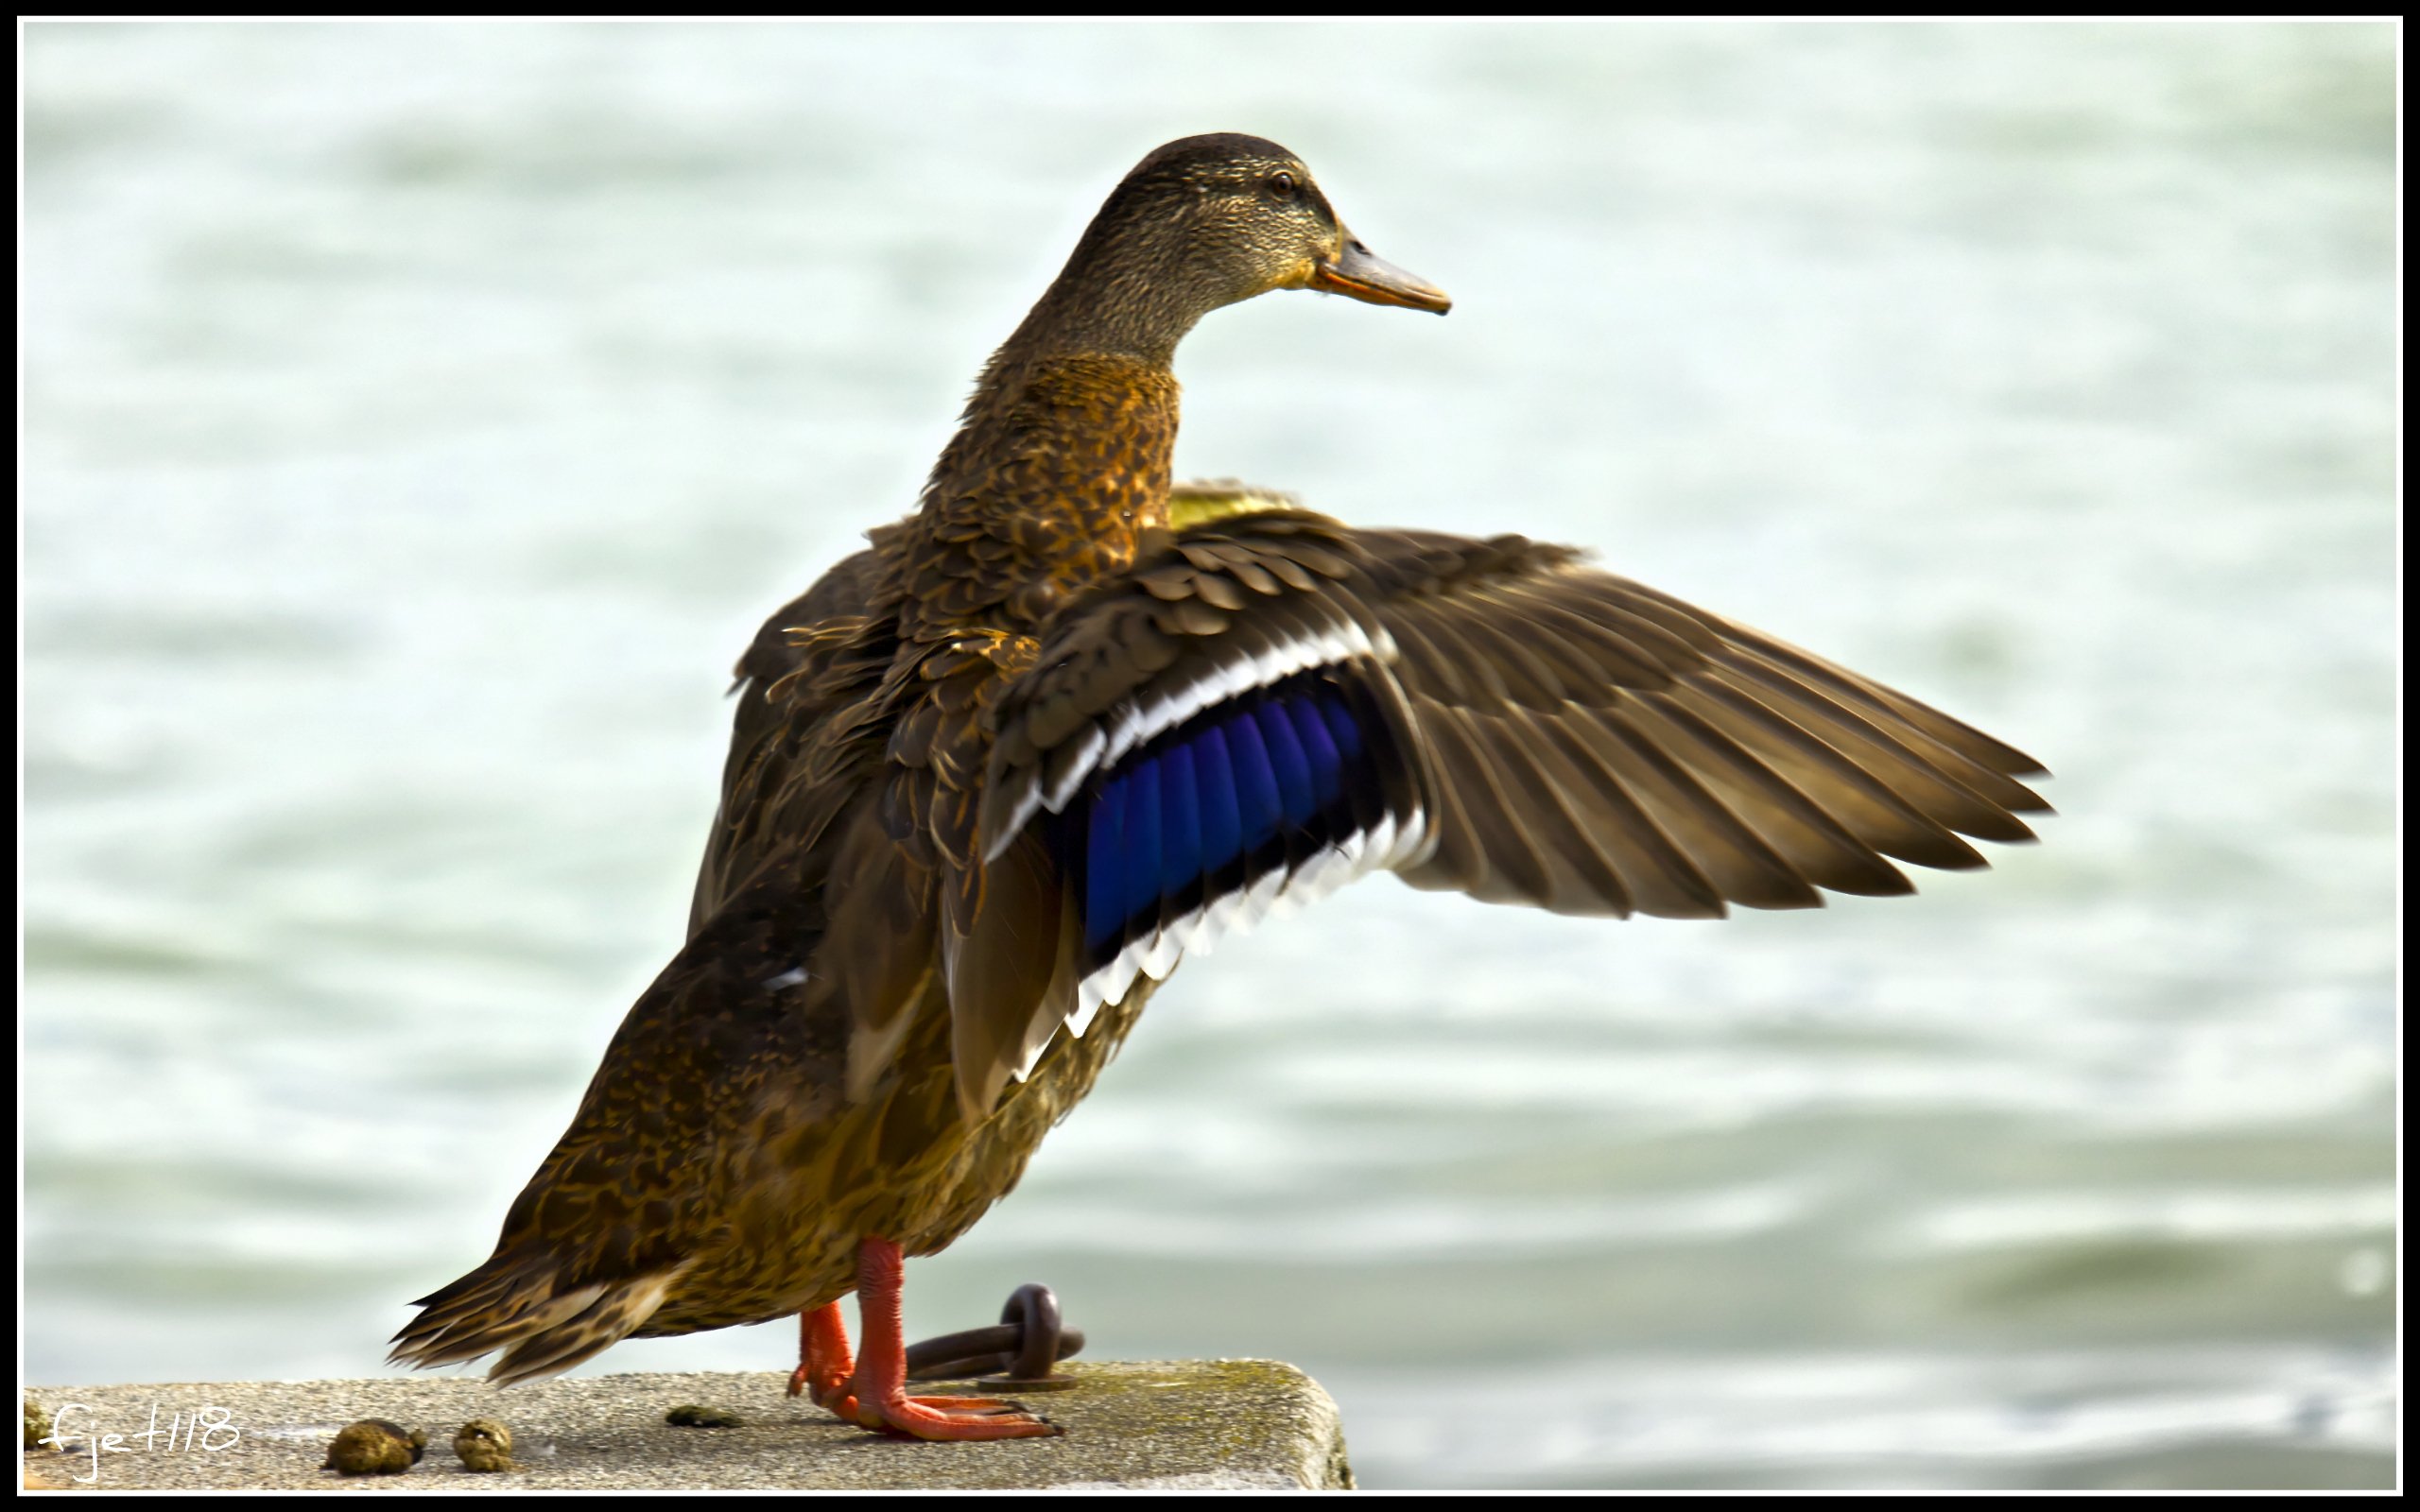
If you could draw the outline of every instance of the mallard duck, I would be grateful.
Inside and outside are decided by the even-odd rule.
[[[1262,490],[1171,487],[1178,341],[1209,311],[1274,290],[1309,289],[1442,315],[1443,292],[1378,258],[1346,230],[1302,160],[1270,141],[1222,133],[1155,149],[1116,186],[1048,290],[989,363],[912,513],[771,617],[740,662],[735,736],[684,947],[628,1014],[566,1133],[510,1211],[492,1259],[423,1300],[395,1357],[426,1366],[503,1351],[491,1378],[506,1383],[556,1373],[621,1340],[800,1316],[803,1356],[790,1384],[854,1423],[929,1439],[993,1439],[1055,1431],[1007,1402],[908,1395],[898,1320],[903,1257],[939,1252],[1014,1186],[1043,1135],[1089,1091],[1159,982],[1215,936],[1365,873],[1571,914],[1698,918],[1912,889],[1893,860],[1953,869],[1984,865],[1964,838],[2027,840],[2032,759],[1923,704],[1804,651],[1525,538],[1353,528]],[[852,1359],[838,1300],[856,1291],[864,1332]]]

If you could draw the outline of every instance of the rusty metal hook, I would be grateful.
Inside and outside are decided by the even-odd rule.
[[[1032,1282],[1016,1288],[1003,1308],[999,1324],[928,1339],[907,1348],[908,1376],[917,1380],[964,1379],[1002,1371],[998,1383],[1030,1389],[1043,1384],[1073,1384],[1067,1378],[1054,1375],[1055,1363],[1080,1353],[1085,1340],[1081,1330],[1065,1328],[1056,1295],[1046,1286]]]

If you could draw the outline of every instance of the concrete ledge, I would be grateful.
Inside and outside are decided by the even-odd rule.
[[[1268,1361],[1073,1362],[1061,1368],[1080,1383],[1070,1390],[1011,1395],[1066,1429],[1065,1436],[980,1444],[908,1443],[855,1429],[783,1391],[786,1377],[770,1372],[609,1375],[497,1390],[474,1378],[391,1378],[320,1382],[27,1387],[70,1447],[25,1452],[26,1486],[68,1488],[335,1488],[376,1490],[905,1488],[1348,1488],[1353,1486],[1336,1404],[1317,1383],[1290,1366]],[[428,1433],[426,1457],[402,1475],[345,1477],[320,1468],[337,1431],[360,1418],[382,1418]],[[473,1417],[498,1419],[511,1430],[516,1472],[469,1472],[450,1448],[456,1429]],[[689,1402],[730,1411],[741,1426],[677,1429],[664,1420],[669,1408]]]

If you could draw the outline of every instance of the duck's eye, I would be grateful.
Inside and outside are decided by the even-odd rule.
[[[1267,188],[1272,197],[1282,201],[1294,199],[1299,188],[1298,180],[1290,172],[1280,170],[1270,176],[1267,181]]]

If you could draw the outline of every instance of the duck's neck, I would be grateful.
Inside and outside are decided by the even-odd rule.
[[[1169,254],[1170,238],[1154,232],[1154,203],[1129,182],[1113,193],[1043,297],[985,368],[956,433],[928,479],[902,578],[905,623],[942,633],[972,622],[1029,629],[1072,593],[1132,564],[1142,531],[1165,526],[1180,396],[1170,365],[1176,346],[1205,313],[1242,297],[1212,260]]]
[[[1179,421],[1179,387],[1166,362],[1130,352],[1080,350],[1031,318],[989,364],[955,434],[929,478],[904,564],[902,618],[911,631],[941,632],[977,622],[1023,630],[1034,627],[1066,596],[1132,564],[1142,531],[1166,525],[1171,458]]]
[[[987,369],[986,381],[1010,358],[1036,361],[1073,356],[1122,356],[1167,372],[1179,343],[1207,313],[1246,295],[1218,259],[1185,255],[1169,238],[1154,206],[1122,184],[1087,228],[1060,272]]]

